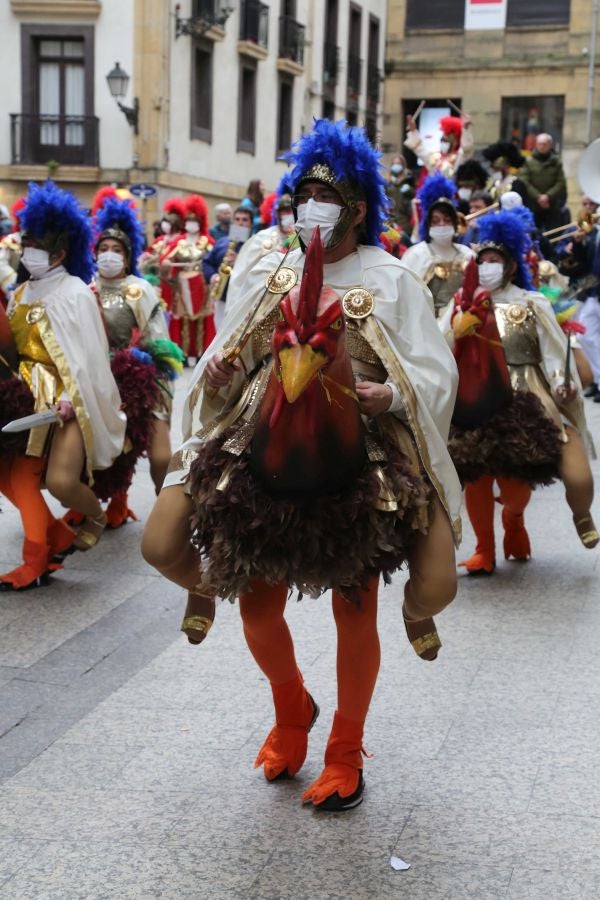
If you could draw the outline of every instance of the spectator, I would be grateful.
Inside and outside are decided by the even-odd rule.
[[[458,210],[465,215],[469,212],[469,202],[474,192],[484,190],[488,177],[488,173],[478,161],[474,159],[470,159],[458,166],[454,174],[454,180],[457,186],[458,204]]]
[[[260,228],[260,207],[264,199],[264,195],[265,187],[263,182],[259,180],[252,180],[249,184],[246,194],[239,205],[251,210],[253,221],[253,232],[256,233]]]
[[[468,203],[469,207],[468,214],[470,216],[481,213],[490,206],[493,202],[491,195],[486,190],[475,190],[471,195]],[[478,219],[474,217],[467,225],[466,230],[458,235],[457,239],[457,243],[470,247],[478,242]]]
[[[13,232],[13,225],[8,208],[4,205],[0,204],[0,237],[9,234]]]
[[[566,181],[561,161],[553,148],[553,138],[547,133],[537,134],[535,148],[532,154],[526,161],[519,175],[519,179],[525,187],[526,194],[525,203],[533,211],[536,223],[541,231],[549,230],[562,224],[561,211],[566,202]]]
[[[216,223],[209,229],[209,233],[215,242],[224,237],[227,237],[232,218],[232,209],[229,203],[217,203],[214,208]]]
[[[406,234],[410,234],[412,211],[411,202],[415,195],[414,175],[407,167],[405,158],[401,155],[395,155],[392,160],[390,167],[390,176],[386,189],[391,204],[390,213],[390,220],[396,228]]]
[[[222,265],[233,267],[238,254],[244,242],[251,235],[252,217],[250,210],[243,206],[239,206],[233,214],[233,225],[237,226],[240,238],[233,247],[228,235],[219,239],[202,261],[202,272],[211,292],[212,299],[215,300],[214,316],[216,329],[218,330],[222,322],[225,312],[229,274],[220,271]],[[222,277],[225,283],[221,287],[220,295],[216,298],[212,295]],[[242,235],[243,230],[246,234]]]

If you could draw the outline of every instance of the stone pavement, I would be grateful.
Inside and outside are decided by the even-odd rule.
[[[307,685],[321,703],[321,717],[311,735],[307,764],[294,781],[269,785],[251,764],[272,722],[269,689],[244,648],[237,606],[219,605],[216,624],[204,646],[192,648],[178,631],[183,602],[182,592],[155,575],[142,561],[138,549],[143,522],[154,499],[146,465],[141,466],[130,499],[141,520],[105,536],[96,551],[75,555],[47,588],[0,598],[0,900],[107,898],[291,898],[359,898],[563,900],[600,897],[600,659],[596,651],[600,624],[599,551],[584,551],[575,535],[560,485],[536,493],[527,516],[535,556],[528,564],[501,562],[493,579],[460,579],[458,599],[439,621],[444,647],[436,663],[419,661],[407,644],[401,620],[402,577],[382,592],[381,624],[383,663],[364,741],[375,757],[364,761],[367,787],[364,805],[344,815],[326,816],[299,805],[300,792],[318,775],[335,701],[332,622],[327,599],[290,602],[289,615]],[[19,558],[17,516],[2,504],[0,563],[6,570]],[[600,406],[587,402],[590,424],[600,445]],[[412,864],[408,872],[394,872],[389,865],[392,853]],[[472,535],[466,522],[462,555],[472,551]]]

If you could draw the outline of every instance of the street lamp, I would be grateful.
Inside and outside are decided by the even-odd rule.
[[[132,107],[128,107],[121,103],[118,98],[126,96],[130,76],[121,68],[117,61],[114,68],[108,74],[106,78],[111,95],[116,99],[118,107],[124,114],[129,125],[133,126],[135,135],[138,135],[139,101],[137,97],[134,98]]]

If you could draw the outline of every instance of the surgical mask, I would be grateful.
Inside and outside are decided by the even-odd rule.
[[[48,272],[50,268],[49,257],[49,253],[44,250],[31,247],[26,247],[23,251],[22,258],[22,262],[32,277],[39,278]]]
[[[228,238],[229,236],[229,240],[243,243],[249,238],[251,231],[250,226],[246,226],[235,223],[230,226]]]
[[[121,274],[125,266],[125,260],[119,253],[112,251],[106,251],[99,254],[97,258],[97,266],[101,276],[108,278],[114,278]]]
[[[446,225],[442,226],[432,226],[429,230],[429,236],[434,241],[441,244],[448,244],[452,243],[455,231],[453,225]]]
[[[311,198],[307,202],[298,206],[297,213],[297,224],[299,228],[299,235],[304,244],[308,245],[316,227],[320,225],[320,235],[323,246],[327,247],[343,209],[338,204],[318,202]]]
[[[185,229],[188,234],[197,234],[200,230],[200,226],[199,222],[194,220],[190,220],[185,223]]]
[[[162,220],[160,225],[162,233],[167,235],[171,233],[172,229],[172,226],[170,222],[166,220]]]
[[[390,168],[391,173],[396,176],[401,174],[404,170],[404,166],[400,164],[393,164]]]
[[[295,223],[294,215],[290,213],[285,214],[281,215],[280,220],[281,229],[285,232],[288,233],[294,229]]]
[[[451,144],[449,140],[442,139],[440,142],[440,149],[441,153],[445,153],[444,154],[449,152],[451,148]]]
[[[502,286],[504,279],[504,268],[503,264],[495,262],[484,262],[479,265],[479,284],[490,291],[498,290]]]
[[[461,200],[465,201],[469,201],[473,193],[473,189],[466,187],[462,187],[458,189],[458,196]]]

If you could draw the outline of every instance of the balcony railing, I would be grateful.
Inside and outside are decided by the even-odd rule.
[[[376,65],[370,64],[367,70],[367,100],[370,105],[376,106],[380,98],[380,89],[381,75],[380,71]]]
[[[188,35],[198,37],[203,35],[215,28],[223,29],[228,18],[234,10],[231,0],[192,0],[191,17],[185,19],[180,16],[181,10],[181,4],[177,3],[174,8],[175,24],[175,38],[184,35]]]
[[[348,81],[347,79],[348,95],[353,99],[357,99],[360,94],[362,65],[362,60],[358,57],[352,54],[348,56]]]
[[[281,16],[279,20],[280,25],[279,34],[279,58],[291,60],[300,65],[304,65],[305,27],[289,16]]]
[[[99,121],[97,117],[85,116],[74,116],[11,114],[11,164],[44,164],[53,161],[63,164],[97,166],[99,162]]]
[[[250,42],[266,49],[268,48],[268,35],[269,9],[268,5],[257,0],[242,0],[240,15],[240,32],[239,36],[240,40]]]
[[[324,60],[323,65],[324,73],[323,77],[324,85],[332,87],[337,84],[339,69],[339,49],[334,43],[328,42],[324,42]]]

